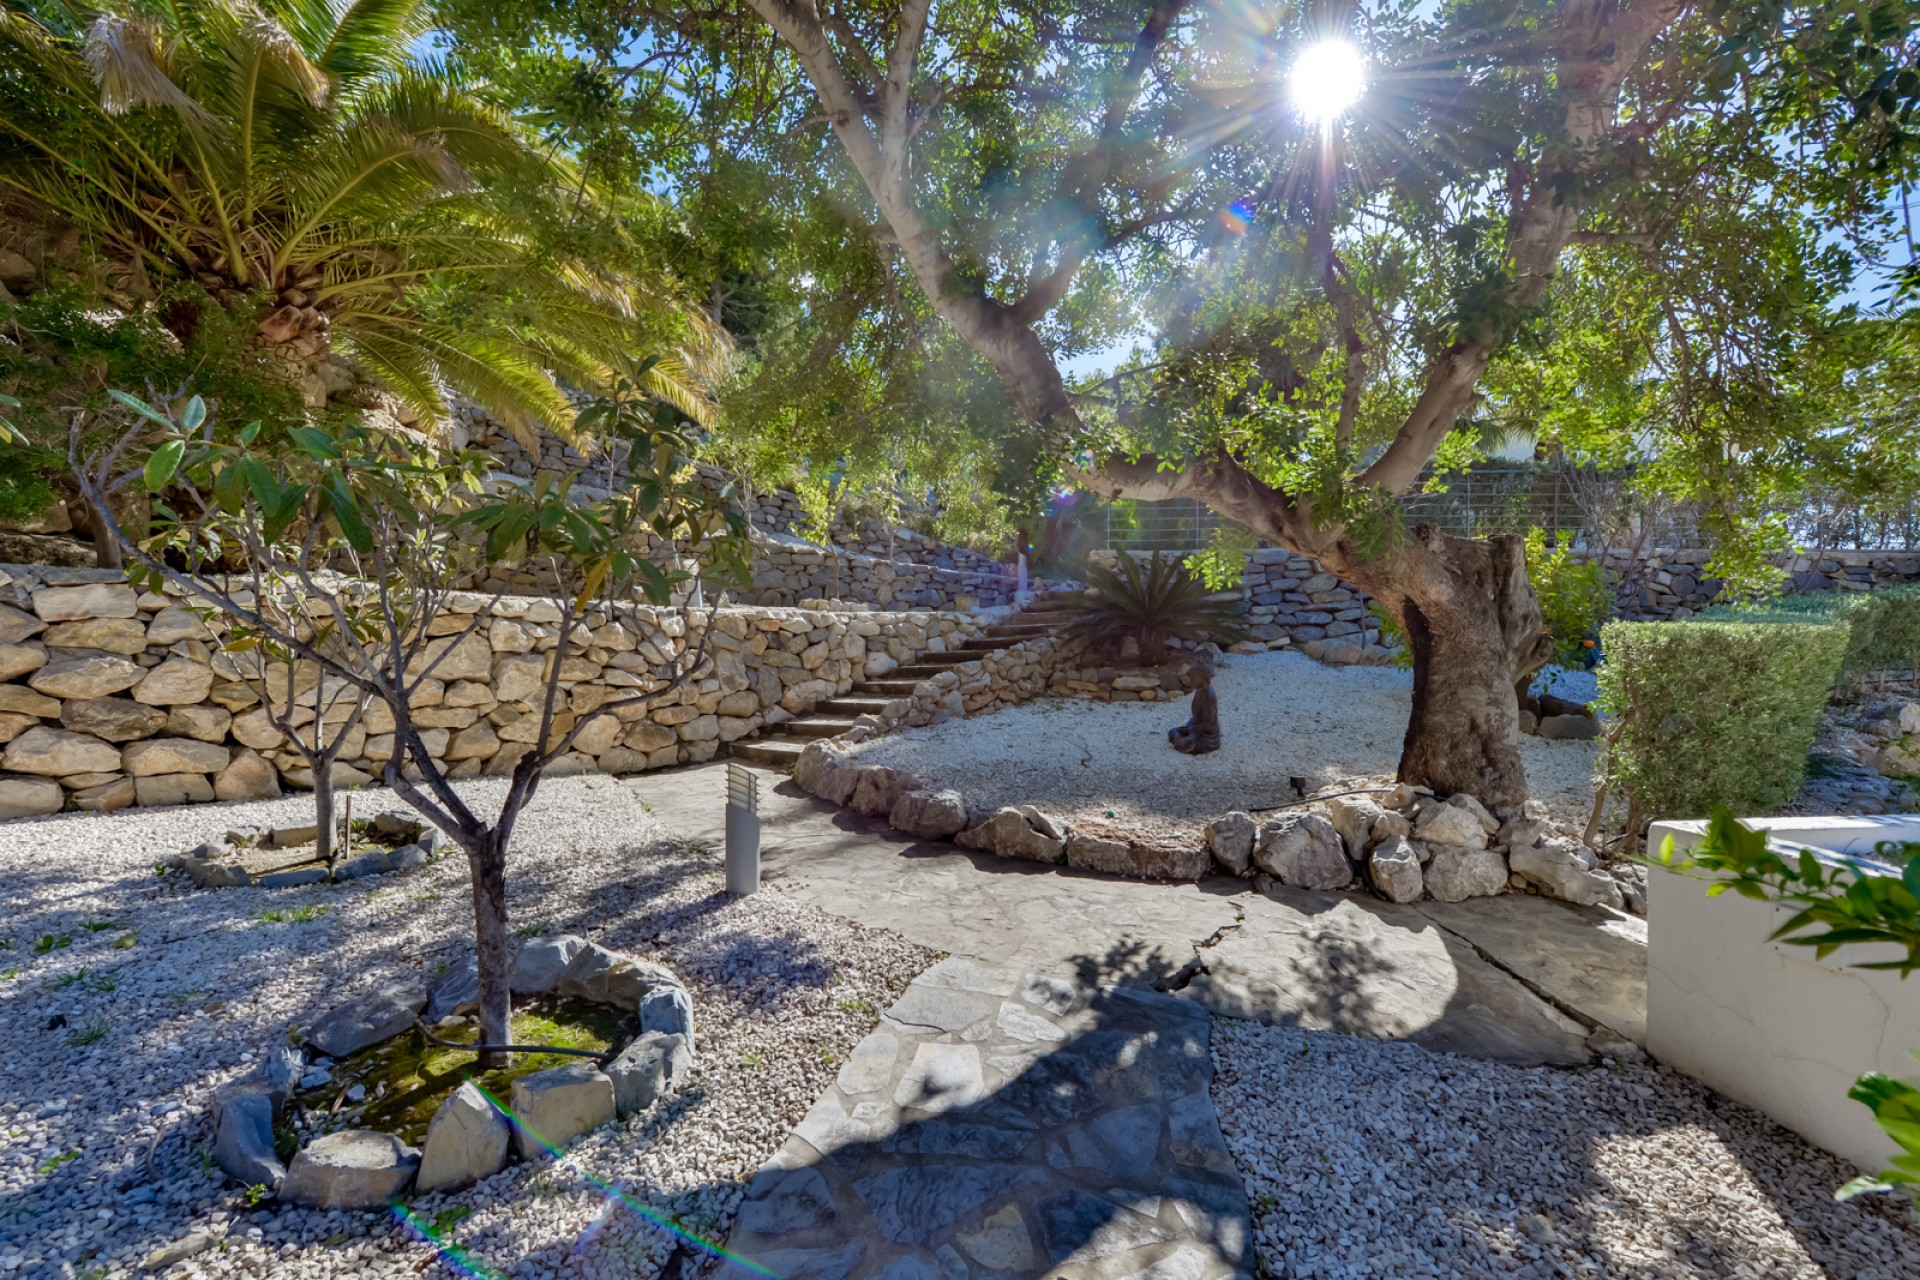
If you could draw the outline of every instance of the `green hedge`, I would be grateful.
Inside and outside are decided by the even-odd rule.
[[[1848,652],[1851,629],[1841,622],[1750,616],[1739,621],[1611,622],[1601,632],[1605,661],[1598,671],[1601,706],[1612,716],[1605,766],[1641,820],[1703,818],[1723,804],[1737,814],[1767,814],[1798,794],[1823,711]]]
[[[1841,676],[1854,683],[1863,682],[1877,672],[1891,669],[1920,673],[1920,583],[1878,588],[1869,592],[1826,592],[1792,595],[1757,606],[1715,606],[1699,615],[1704,619],[1747,622],[1838,622],[1848,627],[1849,639]]]

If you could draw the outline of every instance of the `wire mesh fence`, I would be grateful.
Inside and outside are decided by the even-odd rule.
[[[1428,523],[1451,535],[1475,537],[1540,529],[1576,542],[1598,538],[1607,545],[1630,541],[1651,547],[1693,547],[1703,545],[1698,512],[1686,506],[1649,504],[1633,496],[1629,473],[1580,470],[1560,466],[1488,465],[1449,474],[1444,492],[1417,492],[1404,501],[1407,523]],[[1799,546],[1827,549],[1894,550],[1920,549],[1920,502],[1874,506],[1848,503],[1831,494],[1815,494],[1784,515],[1790,535]],[[1205,546],[1223,520],[1200,502],[1188,499],[1146,502],[1122,499],[1105,507],[1105,545],[1112,550],[1186,552]],[[1636,531],[1623,538],[1624,525]]]

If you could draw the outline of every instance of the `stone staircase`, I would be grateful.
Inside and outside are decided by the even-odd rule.
[[[853,728],[855,716],[881,712],[894,699],[910,696],[917,685],[934,675],[980,657],[983,652],[1002,649],[1052,634],[1071,617],[1057,592],[1038,593],[1028,608],[989,628],[984,635],[963,642],[961,648],[940,653],[925,653],[880,677],[855,682],[848,694],[819,702],[810,712],[762,731],[762,736],[737,740],[728,748],[732,757],[791,770],[809,740],[837,735]]]

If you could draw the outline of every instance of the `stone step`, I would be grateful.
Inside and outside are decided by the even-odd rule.
[[[790,769],[794,766],[805,747],[805,739],[785,739],[737,740],[728,747],[730,755],[745,760]]]
[[[915,678],[883,678],[857,682],[853,685],[852,692],[857,695],[869,695],[877,697],[898,697],[911,695],[920,681]]]
[[[993,636],[966,640],[962,645],[962,652],[975,654],[1006,649],[1013,647],[1029,637],[1015,636]],[[1039,631],[1036,635],[1045,634]]]
[[[885,697],[866,697],[851,696],[824,700],[815,706],[816,712],[847,716],[882,713],[892,699]]]
[[[940,653],[928,653],[920,655],[902,666],[912,665],[924,667],[943,668],[978,659],[979,653],[959,650]]]
[[[952,669],[955,664],[917,664],[904,664],[896,669],[891,675],[918,682]],[[977,660],[978,654],[961,660]]]
[[[852,718],[837,718],[809,715],[777,725],[778,732],[790,737],[813,738],[831,737],[850,730],[855,726]]]

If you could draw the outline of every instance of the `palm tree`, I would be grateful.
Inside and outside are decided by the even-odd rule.
[[[725,341],[696,308],[679,301],[663,273],[641,269],[614,202],[440,66],[415,55],[428,21],[424,0],[121,0],[107,10],[48,0],[31,17],[0,4],[0,200],[16,192],[50,221],[72,229],[106,268],[122,296],[153,299],[168,285],[257,320],[258,344],[310,385],[337,349],[417,411],[440,418],[449,391],[473,397],[531,443],[539,426],[567,433],[574,418],[560,386],[597,387],[639,350],[672,353],[648,366],[649,389],[697,419],[707,415],[697,378],[716,369]],[[169,304],[159,319],[178,334],[196,324],[196,307]]]

